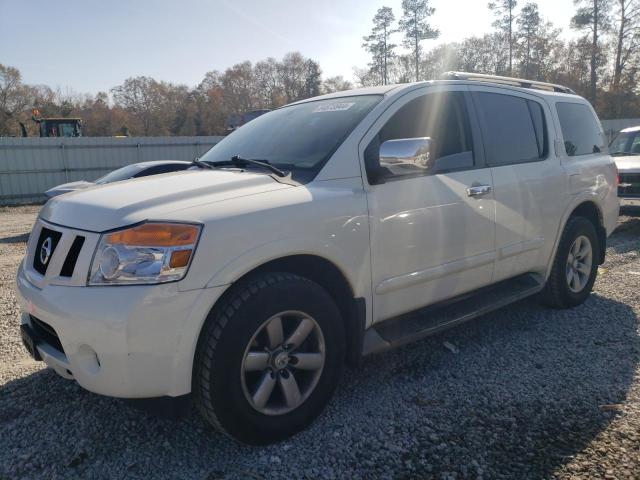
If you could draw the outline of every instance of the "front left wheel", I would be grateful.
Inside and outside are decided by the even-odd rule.
[[[206,420],[216,428],[238,440],[251,444],[267,444],[287,438],[309,425],[321,412],[332,396],[341,374],[345,355],[345,337],[340,313],[334,301],[322,287],[308,279],[288,273],[263,273],[235,287],[222,303],[213,309],[206,321],[198,343],[194,364],[193,389],[195,404]]]

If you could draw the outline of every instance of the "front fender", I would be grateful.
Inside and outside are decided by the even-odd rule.
[[[348,246],[341,248],[336,244],[305,236],[299,235],[284,238],[259,245],[234,258],[214,272],[207,284],[206,288],[228,285],[233,283],[251,271],[273,260],[296,255],[309,255],[319,257],[330,262],[338,268],[347,280],[356,296],[364,296],[367,284],[370,286],[368,262],[353,261],[360,256]],[[360,253],[364,250],[360,247]]]

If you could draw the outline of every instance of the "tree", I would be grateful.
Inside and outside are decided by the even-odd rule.
[[[561,29],[557,28],[550,22],[545,22],[539,26],[532,51],[532,63],[535,68],[534,79],[556,83],[562,83],[558,77],[558,73],[562,68],[565,61],[565,45],[561,38]]]
[[[342,76],[336,76],[327,78],[323,81],[321,91],[325,94],[337,92],[352,89],[353,85],[349,81],[345,80]]]
[[[623,72],[628,63],[639,49],[640,43],[640,0],[616,0],[616,13],[617,31],[613,81],[612,88],[614,92],[618,92],[620,88]]]
[[[523,45],[522,66],[521,75],[525,78],[537,78],[537,74],[534,74],[532,66],[536,43],[541,25],[541,20],[538,9],[537,3],[527,3],[522,9],[516,22],[518,27],[518,35],[522,40]]]
[[[10,121],[15,120],[19,113],[23,111],[29,103],[30,90],[23,85],[21,79],[21,75],[18,69],[0,64],[0,136],[17,132],[17,125],[10,125]]]
[[[425,54],[423,59],[421,68],[425,78],[436,78],[445,72],[460,69],[459,46],[460,45],[453,43],[439,45]]]
[[[458,51],[459,63],[462,70],[472,72],[498,75],[503,73],[507,60],[501,47],[502,43],[501,37],[494,33],[492,34],[487,34],[482,37],[470,37],[464,40],[461,44]]]
[[[610,0],[574,0],[577,9],[572,21],[572,27],[577,30],[590,32],[590,71],[589,98],[592,103],[596,103],[598,76],[598,59],[601,48],[601,36],[610,28],[610,18],[609,14],[610,6]]]
[[[514,43],[513,26],[515,18],[515,8],[517,5],[517,0],[496,0],[488,3],[488,8],[493,12],[496,19],[493,24],[506,39],[509,54],[508,57],[508,71],[509,75],[512,75],[513,67],[513,55]]]
[[[158,106],[157,97],[157,82],[152,78],[143,76],[127,78],[122,85],[115,87],[111,89],[115,104],[128,111],[135,120],[130,127],[134,126],[134,134],[152,135],[153,120],[154,112]]]
[[[320,94],[322,79],[322,72],[318,63],[313,60],[309,59],[305,61],[306,69],[304,80],[304,85],[302,94],[303,98],[307,98],[317,96]]]
[[[392,28],[395,17],[391,8],[387,7],[381,7],[376,13],[373,19],[373,27],[370,35],[363,37],[364,41],[363,46],[372,56],[371,68],[380,75],[381,83],[385,85],[389,83],[389,68],[391,60],[394,56],[394,49],[396,45],[390,42],[390,35],[396,31]]]
[[[439,35],[439,30],[432,28],[427,20],[434,14],[435,9],[429,6],[429,0],[402,0],[403,17],[399,21],[399,29],[404,35],[403,45],[407,48],[411,49],[414,57],[415,75],[415,81],[419,81],[420,77],[419,71],[421,47],[420,43],[424,40],[437,38]]]

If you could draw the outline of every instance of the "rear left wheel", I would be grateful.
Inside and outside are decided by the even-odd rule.
[[[597,275],[598,264],[597,260],[600,256],[600,246],[595,228],[592,222],[583,217],[573,217],[568,220],[561,238],[550,274],[542,294],[542,298],[546,304],[555,308],[569,308],[583,303],[590,294]]]

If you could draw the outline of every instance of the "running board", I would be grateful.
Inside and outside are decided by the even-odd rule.
[[[441,331],[495,310],[541,291],[544,285],[535,274],[524,274],[475,291],[468,294],[381,322],[367,329],[364,336],[363,349],[363,355],[385,351]]]

